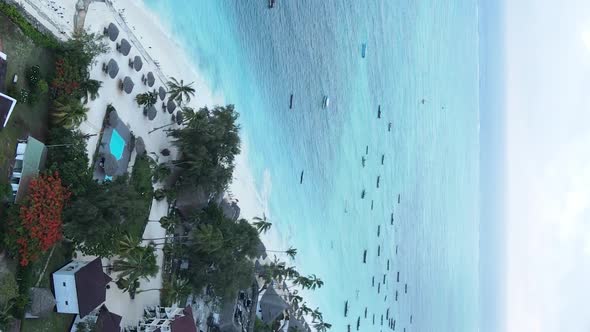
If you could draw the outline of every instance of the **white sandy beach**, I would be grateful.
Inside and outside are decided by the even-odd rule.
[[[98,134],[101,128],[107,105],[113,104],[121,120],[126,123],[135,136],[143,138],[148,153],[159,155],[159,151],[167,147],[173,152],[169,158],[174,158],[177,154],[162,129],[150,134],[148,132],[156,127],[171,123],[171,115],[162,111],[160,100],[157,106],[158,113],[154,121],[149,121],[134,101],[135,95],[165,85],[168,78],[173,77],[194,83],[196,94],[189,106],[196,108],[225,104],[221,91],[210,91],[205,78],[195,69],[199,59],[191,59],[169,31],[154,14],[150,12],[140,0],[131,0],[119,1],[111,1],[112,8],[103,2],[91,3],[85,16],[85,29],[90,32],[102,34],[102,30],[112,22],[118,25],[120,32],[117,42],[124,38],[131,42],[132,46],[129,56],[124,56],[115,50],[115,43],[107,39],[111,50],[106,54],[99,56],[91,71],[91,78],[103,81],[99,99],[88,103],[89,111],[87,120],[81,125],[80,130],[88,134]],[[19,0],[18,2],[31,14],[62,40],[70,37],[74,33],[73,24],[78,0]],[[233,182],[229,189],[233,198],[238,199],[241,210],[241,217],[249,219],[264,212],[269,216],[265,202],[271,186],[263,190],[264,195],[259,195],[247,162],[249,147],[244,139],[242,155],[238,156]],[[143,316],[145,306],[157,306],[160,301],[158,290],[138,294],[132,301],[127,293],[123,293],[116,287],[111,287],[107,293],[106,305],[111,311],[123,316],[122,326],[135,325]],[[150,219],[144,233],[144,238],[165,237],[165,232],[157,221],[168,212],[168,205],[165,201],[159,202],[154,200],[150,214]],[[120,70],[116,79],[112,79],[102,72],[102,65],[112,59],[117,60]],[[281,248],[280,236],[274,229],[263,239],[268,248]],[[119,90],[118,81],[128,76],[136,83],[133,92],[129,95]],[[148,281],[142,280],[140,289],[160,288],[162,280],[160,271],[157,276]],[[128,59],[140,55],[144,64],[141,71],[137,72],[127,65]],[[149,88],[141,82],[141,77],[151,71],[155,74],[156,80],[154,87]],[[99,135],[90,137],[88,144],[88,154],[91,159],[99,140]],[[163,259],[162,252],[158,251],[158,262],[161,266]],[[165,161],[166,157],[158,156],[160,162]],[[104,258],[103,262],[106,266],[110,262]],[[132,154],[130,169],[135,158]]]

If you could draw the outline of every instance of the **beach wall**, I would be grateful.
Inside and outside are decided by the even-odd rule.
[[[63,36],[54,33],[43,25],[35,16],[31,14],[18,2],[14,0],[0,0],[0,2],[11,5],[16,7],[20,13],[31,25],[39,31],[47,35],[51,35],[55,37],[59,40],[63,40]]]

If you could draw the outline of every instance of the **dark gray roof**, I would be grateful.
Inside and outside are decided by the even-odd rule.
[[[268,286],[268,287],[264,294],[260,299],[261,319],[266,324],[272,324],[289,306],[285,300],[278,294],[272,284]]]
[[[165,88],[161,86],[160,86],[158,90],[158,92],[159,96],[162,101],[165,99],[167,93]]]
[[[142,138],[141,137],[137,137],[135,141],[135,147],[136,153],[139,155],[143,155],[141,154],[145,153],[145,144]]]
[[[106,286],[112,279],[103,272],[102,266],[100,257],[96,259],[81,268],[75,273],[76,289],[78,300],[79,317],[83,317],[95,309],[101,304],[104,303],[106,295]]]
[[[174,101],[169,99],[166,106],[167,107],[167,111],[171,114],[173,113],[176,108],[177,105],[176,104]]]
[[[116,77],[119,71],[119,67],[117,62],[113,59],[112,59],[108,62],[107,67],[107,71],[109,76],[113,79]]]
[[[131,45],[127,40],[123,38],[120,43],[118,48],[121,54],[125,55],[125,56],[129,55],[131,49]]]
[[[171,332],[197,332],[196,326],[195,322],[193,318],[192,309],[189,305],[183,311],[184,316],[178,316],[171,322],[170,328]]]
[[[120,332],[121,330],[120,324],[122,319],[122,317],[116,314],[110,312],[104,304],[100,309],[100,311],[96,323],[96,332]]]
[[[119,120],[118,113],[114,110],[110,112],[108,116],[108,121],[109,125],[113,127],[117,124]]]
[[[142,69],[143,64],[142,60],[140,56],[135,56],[133,60],[133,65],[134,69],[138,72]]]
[[[133,81],[132,80],[129,76],[126,76],[122,82],[122,88],[125,92],[129,94],[133,91],[134,85]]]
[[[107,29],[107,33],[111,41],[115,41],[118,37],[119,33],[119,29],[118,28],[114,23],[110,23]]]
[[[146,111],[146,114],[149,120],[154,120],[157,114],[157,111],[155,107],[154,106],[150,106]]]
[[[147,75],[147,82],[149,87],[153,87],[153,86],[155,82],[155,78],[153,73],[151,72],[150,71]]]
[[[52,312],[55,306],[56,302],[54,297],[50,289],[42,288],[31,288],[29,293],[30,297],[30,312],[33,316],[42,317],[46,316]]]

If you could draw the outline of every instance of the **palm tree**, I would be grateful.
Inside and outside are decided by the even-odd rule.
[[[171,283],[169,288],[155,288],[142,290],[138,290],[137,293],[139,293],[158,290],[159,291],[167,290],[168,291],[166,295],[167,299],[168,299],[169,303],[176,303],[181,300],[187,297],[191,293],[192,289],[187,279],[177,278]]]
[[[306,303],[303,303],[299,308],[298,313],[300,317],[304,315],[309,315],[314,311],[309,307],[308,307]]]
[[[320,323],[323,319],[323,314],[319,311],[319,307],[317,308],[311,312],[312,320],[312,322],[320,321]]]
[[[219,250],[223,247],[223,235],[219,229],[215,228],[211,225],[200,225],[195,232],[195,243],[199,249],[201,251],[207,254],[211,254]]]
[[[297,308],[300,302],[304,301],[303,300],[302,296],[298,295],[298,293],[299,292],[295,291],[289,295],[289,300],[293,306],[293,307]]]
[[[272,224],[273,223],[268,222],[265,214],[263,212],[263,217],[261,218],[259,217],[255,217],[252,219],[257,220],[252,224],[255,226],[259,233],[265,233],[271,228]]]
[[[89,96],[91,100],[95,100],[96,98],[100,96],[98,91],[102,86],[102,82],[97,80],[91,79],[86,79],[88,80],[83,80],[80,85],[80,89],[82,93],[82,99],[84,100],[84,104],[88,103]]]
[[[191,98],[195,93],[195,89],[191,87],[194,82],[187,84],[189,85],[184,85],[184,81],[180,79],[180,82],[175,78],[172,77],[168,82],[169,92],[169,99],[175,100],[180,106],[186,98],[186,103],[190,102]]]
[[[132,236],[131,235],[127,233],[119,240],[119,255],[121,256],[125,256],[130,254],[133,250],[137,250],[140,244],[140,240],[136,237]]]
[[[292,259],[295,259],[295,257],[297,253],[297,249],[292,247],[290,247],[290,248],[284,251],[270,250],[265,250],[268,252],[284,253]]]
[[[77,127],[84,121],[87,119],[88,108],[82,105],[79,100],[74,99],[70,99],[65,104],[59,101],[55,101],[54,108],[55,108],[52,114],[54,124],[70,129]]]
[[[311,290],[315,290],[317,287],[318,289],[321,288],[324,284],[324,283],[321,279],[317,278],[315,274],[311,274],[313,275],[308,276],[308,278]]]
[[[325,332],[329,329],[330,329],[332,325],[328,323],[322,322],[324,321],[319,321],[313,325],[316,330],[316,331],[321,332]]]
[[[141,93],[136,95],[135,99],[138,105],[139,106],[143,106],[146,108],[153,106],[157,103],[158,96],[157,92],[153,91],[149,92]]]
[[[131,281],[137,280],[141,278],[149,279],[157,274],[159,266],[157,265],[154,247],[150,245],[146,247],[138,247],[114,262],[113,269],[115,272],[119,272],[118,278],[126,278]]]

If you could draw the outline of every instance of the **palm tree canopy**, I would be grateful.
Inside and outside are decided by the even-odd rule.
[[[156,275],[158,271],[158,265],[157,265],[154,247],[150,245],[146,247],[138,247],[114,262],[113,269],[116,272],[120,272],[119,278],[126,278],[131,281],[143,278],[148,279]]]
[[[81,123],[87,119],[88,108],[82,105],[80,101],[75,99],[71,99],[64,103],[60,101],[55,101],[54,105],[55,109],[52,113],[53,122],[58,125],[62,126],[66,128],[73,128],[78,127]]]
[[[168,83],[170,97],[169,98],[178,102],[178,104],[182,104],[186,100],[187,104],[191,99],[195,94],[195,90],[191,85],[195,82],[188,83],[190,84],[185,85],[183,80],[178,81],[177,79],[172,77]]]

